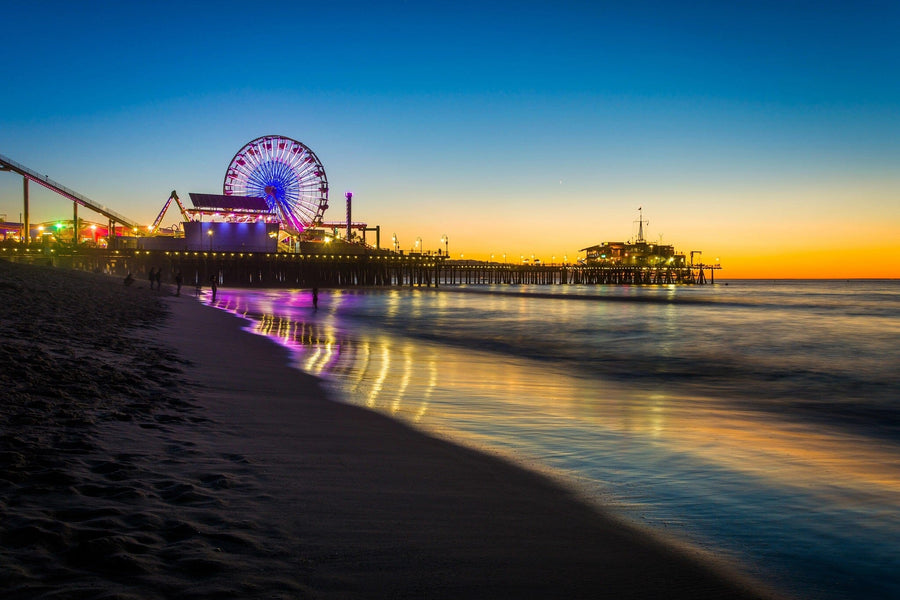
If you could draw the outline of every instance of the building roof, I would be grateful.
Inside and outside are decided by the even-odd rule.
[[[264,198],[245,196],[226,195],[193,193],[189,193],[191,201],[196,208],[207,210],[214,210],[231,211],[235,210],[244,211],[264,212],[267,213],[271,212],[267,202]]]

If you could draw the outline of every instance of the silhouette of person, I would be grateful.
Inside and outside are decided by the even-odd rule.
[[[161,290],[161,267],[156,270],[155,276],[156,288],[157,290]]]
[[[215,301],[216,300],[217,290],[217,284],[216,277],[217,276],[213,275],[210,278],[210,283],[212,292],[211,301]]]
[[[180,292],[183,282],[183,277],[181,271],[179,270],[176,274],[175,278],[176,288],[176,296],[180,296]]]
[[[314,287],[312,291],[312,298],[314,309],[317,310],[318,302],[318,289]]]
[[[124,285],[126,286],[130,286],[134,282],[134,278],[131,272],[129,272],[126,276],[124,280]]]
[[[154,289],[154,282],[156,281],[155,268],[151,268],[148,274],[148,277],[150,285],[150,290]]]

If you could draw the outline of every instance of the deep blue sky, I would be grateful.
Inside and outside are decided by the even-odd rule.
[[[326,166],[336,208],[345,190],[354,190],[357,217],[399,234],[403,248],[447,233],[458,252],[561,255],[606,239],[629,238],[638,205],[651,217],[651,233],[677,245],[697,245],[740,261],[766,253],[792,255],[816,242],[827,253],[823,238],[900,236],[900,76],[900,2],[439,2],[238,3],[221,2],[21,2],[2,7],[3,66],[0,106],[0,152],[132,217],[151,221],[172,189],[218,193],[230,157],[246,142],[265,133],[293,137],[312,147]],[[19,213],[21,181],[0,173],[0,212]],[[34,203],[35,218],[55,218],[69,210],[50,199]],[[876,211],[882,228],[870,229]],[[342,206],[326,217],[342,219]]]

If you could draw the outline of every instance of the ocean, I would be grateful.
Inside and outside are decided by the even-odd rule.
[[[900,598],[900,280],[784,281],[734,280],[706,286],[495,286],[319,290],[319,310],[314,310],[310,290],[219,290],[216,306],[249,319],[248,328],[291,349],[293,365],[326,381],[336,399],[378,410],[434,434],[499,455],[550,475],[631,520],[733,561],[740,569],[796,597],[813,599]]]

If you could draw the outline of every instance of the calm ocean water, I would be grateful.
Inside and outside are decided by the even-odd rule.
[[[250,329],[291,348],[295,366],[325,379],[338,398],[395,416],[433,433],[509,457],[529,467],[549,471],[634,520],[735,560],[745,571],[801,598],[900,598],[900,281],[730,281],[726,285],[681,287],[535,286],[482,286],[411,289],[320,290],[319,311],[312,311],[310,290],[220,290],[217,306],[251,319]]]

